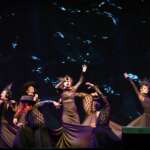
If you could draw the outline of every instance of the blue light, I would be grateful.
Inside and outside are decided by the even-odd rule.
[[[50,82],[50,78],[49,77],[45,77],[47,78],[44,78],[44,80],[46,83]]]
[[[76,59],[72,58],[71,61],[72,62],[76,62]]]
[[[86,56],[90,56],[90,53],[88,52],[87,51]]]
[[[105,3],[106,2],[102,2],[97,6],[99,7],[103,6]]]
[[[58,80],[51,80],[51,84],[55,87],[60,81]]]
[[[16,42],[12,42],[11,45],[14,50],[18,45],[18,43]]]
[[[54,35],[54,36],[59,37],[63,39],[65,38],[63,33],[61,32],[56,32]]]
[[[62,6],[62,7],[59,8],[63,11],[66,11],[66,8]]]
[[[141,113],[139,112],[136,112],[140,117]]]
[[[90,40],[87,40],[83,41],[83,43],[88,44],[88,45],[92,43],[92,41]]]
[[[38,60],[39,61],[41,59],[36,56],[32,55],[31,58],[34,60]]]
[[[36,67],[38,68],[32,69],[32,72],[35,72],[39,74],[42,74],[42,69],[44,68],[40,67]]]
[[[110,85],[106,84],[103,85],[104,91],[108,94],[113,95],[120,96],[120,93],[115,92]]]
[[[105,11],[104,10],[103,14],[112,19],[112,20],[115,26],[116,25],[118,24],[118,19],[115,17],[114,17],[112,13]]]
[[[65,64],[65,61],[60,62],[63,64]]]
[[[102,36],[101,38],[105,40],[110,38],[107,36]]]
[[[72,58],[69,56],[67,56],[67,59],[70,60]]]
[[[131,73],[128,73],[128,77],[131,79],[135,80],[139,80],[139,77],[138,76]]]
[[[13,16],[15,16],[15,13],[13,12],[10,14]]]

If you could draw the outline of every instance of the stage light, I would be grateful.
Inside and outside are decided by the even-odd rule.
[[[57,32],[54,34],[55,37],[59,37],[63,39],[65,38],[64,34],[61,32]]]
[[[40,61],[40,58],[38,57],[33,55],[32,57],[31,55],[32,60],[35,60]]]
[[[18,45],[18,43],[16,42],[13,42],[12,41],[11,46],[14,50]]]
[[[60,6],[60,10],[64,11],[68,10],[66,8],[62,6],[61,8]]]

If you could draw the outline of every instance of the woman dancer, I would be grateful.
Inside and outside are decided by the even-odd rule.
[[[86,72],[87,68],[86,64],[85,66],[84,64],[82,67],[82,70],[80,78],[78,82],[73,86],[73,81],[71,77],[67,75],[63,78],[62,77],[60,83],[57,84],[55,88],[59,88],[62,89],[63,92],[62,92],[60,101],[58,102],[62,103],[63,107],[62,122],[72,124],[80,124],[80,121],[79,116],[75,102],[75,98],[77,90],[82,83],[83,81],[83,73]]]
[[[119,129],[121,133],[121,126],[118,125],[110,120],[110,105],[107,99],[99,89],[98,86],[95,85],[91,83],[87,82],[86,84],[88,87],[89,88],[94,90],[92,93],[88,94],[84,93],[80,93],[79,96],[83,96],[84,97],[83,102],[84,109],[86,113],[86,118],[84,122],[83,121],[83,125],[88,125],[92,127],[93,129],[96,140],[93,140],[93,144],[92,142],[93,147],[108,147],[106,146],[114,143],[120,141],[120,139],[115,133],[111,127],[113,126],[111,124],[115,125],[115,128]],[[103,102],[103,107],[102,105]]]
[[[27,113],[31,110],[32,110],[33,107],[36,103],[37,102],[39,101],[37,91],[35,87],[35,83],[33,82],[29,82],[25,84],[24,87],[24,94],[20,101],[16,112],[14,116],[13,123],[18,126],[24,126],[26,121],[25,122],[25,117]],[[38,114],[38,117],[41,117],[43,120],[42,115],[38,110],[36,110]],[[35,114],[36,116],[36,113]]]
[[[45,127],[44,119],[43,115],[38,109],[35,104],[39,101],[37,91],[33,82],[31,82],[26,84],[25,85],[25,94],[27,95],[24,95],[21,97],[19,105],[15,115],[14,116],[14,121],[13,119],[14,124],[18,126],[20,128],[15,138],[13,147],[16,148],[28,148],[39,147],[37,148],[44,147],[51,147],[51,145],[47,129]]]
[[[83,81],[83,73],[86,72],[88,66],[84,65],[82,67],[81,77],[80,75],[80,79],[73,87],[73,81],[71,77],[67,76],[66,75],[63,79],[62,77],[61,80],[56,86],[56,88],[60,88],[62,89],[62,93],[60,101],[62,104],[63,109],[62,116],[62,127],[59,131],[60,135],[59,139],[56,145],[56,148],[88,148],[91,140],[92,140],[92,128],[88,126],[84,126],[80,124],[80,120],[76,104],[75,103],[75,99],[77,92],[77,90]]]
[[[144,109],[144,111],[143,115],[142,115],[130,123],[129,122],[128,127],[144,127],[149,128],[150,126],[150,97],[147,95],[149,94],[150,82],[147,80],[145,80],[141,81],[140,85],[140,89],[137,88],[135,84],[129,77],[127,73],[124,73],[124,77],[129,80],[129,81],[133,87],[138,97],[138,98],[142,105]]]
[[[11,88],[12,84],[8,85],[1,93],[0,98],[0,148],[12,148],[14,138],[15,138],[16,131],[15,128],[13,128],[12,124],[10,124],[12,120],[11,116],[10,118],[11,113],[15,113],[16,109],[16,102],[13,100],[11,100]]]

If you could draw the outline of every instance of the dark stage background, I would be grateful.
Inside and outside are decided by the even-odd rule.
[[[145,77],[150,77],[149,65],[150,63],[150,28],[150,17],[148,0],[75,0],[17,0],[6,0],[0,2],[0,87],[1,91],[8,83],[13,82],[13,98],[18,100],[21,94],[23,84],[28,81],[36,81],[38,86],[40,97],[45,98],[57,99],[58,95],[53,85],[57,82],[57,77],[69,74],[77,81],[80,75],[82,64],[88,64],[88,69],[84,80],[98,84],[102,91],[107,95],[112,108],[112,119],[120,124],[125,125],[135,118],[139,116],[143,111],[131,86],[123,77],[123,72],[128,72],[137,77],[135,82],[138,84],[139,80]],[[84,84],[80,90],[80,91],[84,91]]]

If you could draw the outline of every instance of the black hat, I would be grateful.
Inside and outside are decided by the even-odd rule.
[[[33,96],[24,95],[24,97],[23,95],[20,99],[20,102],[25,103],[35,103],[35,101],[33,101]]]
[[[11,90],[12,86],[12,83],[10,83],[10,84],[6,86],[4,90]]]
[[[3,90],[7,91],[7,98],[10,99],[11,99],[12,95],[11,89],[12,87],[12,83],[9,84],[2,90],[5,91]]]

